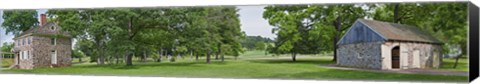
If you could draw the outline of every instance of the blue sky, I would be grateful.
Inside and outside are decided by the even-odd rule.
[[[247,35],[252,36],[258,36],[267,37],[273,39],[275,38],[275,35],[271,33],[271,31],[273,27],[268,24],[268,21],[262,18],[262,14],[264,10],[264,9],[262,8],[266,6],[262,6],[258,5],[260,6],[236,6],[240,9],[238,13],[240,15],[241,27],[242,31],[244,31]],[[5,30],[2,28],[0,28],[0,46],[1,46],[3,42],[13,42],[12,37],[13,39],[13,35],[5,35]],[[41,14],[46,12],[48,10],[37,10],[37,12],[39,13],[38,17]],[[3,18],[0,18],[0,24],[3,23]],[[3,14],[2,10],[0,10],[0,16],[4,15]]]

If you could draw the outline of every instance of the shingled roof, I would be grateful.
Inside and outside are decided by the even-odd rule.
[[[45,25],[37,26],[33,27],[25,31],[20,34],[15,36],[13,39],[17,39],[18,37],[27,36],[33,34],[42,34],[51,35],[56,35],[51,33],[52,32],[46,32],[45,29],[49,29],[46,27],[52,26],[57,24],[53,22],[49,22],[47,23],[43,24]],[[66,37],[70,37],[69,35],[64,32],[60,33],[57,34],[61,34],[61,35]]]
[[[389,41],[404,41],[423,42],[430,43],[441,44],[442,42],[426,32],[422,31],[418,28],[413,26],[401,24],[385,22],[373,20],[360,19],[356,20],[362,23],[370,28],[381,36],[385,39]]]

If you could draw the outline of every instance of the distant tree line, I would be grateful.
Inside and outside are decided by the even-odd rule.
[[[273,40],[269,38],[258,36],[245,36],[247,37],[243,40],[242,41],[241,43],[243,47],[249,50],[265,50],[268,44],[269,45],[271,43],[273,43]]]

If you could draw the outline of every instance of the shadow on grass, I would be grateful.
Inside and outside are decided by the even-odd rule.
[[[465,71],[463,70],[468,69],[468,59],[464,58],[460,58],[458,62],[458,64],[456,68],[453,68],[455,64],[455,59],[444,59],[444,61],[443,61],[441,66],[439,67],[442,69],[446,69],[460,71]]]
[[[126,64],[113,64],[97,65],[84,65],[76,66],[76,68],[103,68],[120,69],[137,69],[145,67],[150,67],[167,66],[178,66],[176,67],[181,66],[190,67],[195,64],[199,64],[195,62],[187,62],[189,63],[183,62],[178,62],[180,63],[172,62],[156,62],[154,63],[135,63],[131,66],[127,66]]]
[[[433,82],[468,82],[468,77],[462,76],[456,76],[436,75],[414,74],[407,74],[389,73],[375,72],[359,71],[347,70],[327,69],[322,69],[322,70],[307,72],[293,73],[287,74],[289,73],[283,73],[273,74],[268,76],[258,77],[259,78],[274,78],[295,79],[312,79],[341,80],[356,80],[363,81],[367,80],[374,81],[412,81]]]
[[[155,62],[139,63],[135,63],[131,66],[128,66],[124,64],[115,64],[97,65],[82,65],[75,67],[78,68],[103,68],[120,69],[138,69],[148,67],[157,67],[161,66],[162,67],[202,67],[200,66],[195,66],[197,65],[206,64],[208,63],[204,62],[198,61],[200,62]],[[211,63],[207,65],[225,65],[229,63],[227,61],[223,62],[219,61],[211,61]]]
[[[308,64],[333,64],[334,62],[330,60],[322,59],[297,59],[296,61],[292,61],[292,59],[256,59],[254,60],[248,60],[248,61],[256,63],[269,63],[273,64],[286,63],[293,63]]]

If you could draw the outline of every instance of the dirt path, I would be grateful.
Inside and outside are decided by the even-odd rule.
[[[376,72],[396,73],[413,74],[425,74],[440,75],[444,75],[461,76],[468,76],[469,74],[468,72],[460,71],[455,71],[441,70],[423,69],[413,69],[395,70],[382,70],[364,69],[355,68],[341,67],[337,66],[333,64],[329,65],[320,65],[320,67],[330,68],[334,69],[351,70],[367,71]]]

